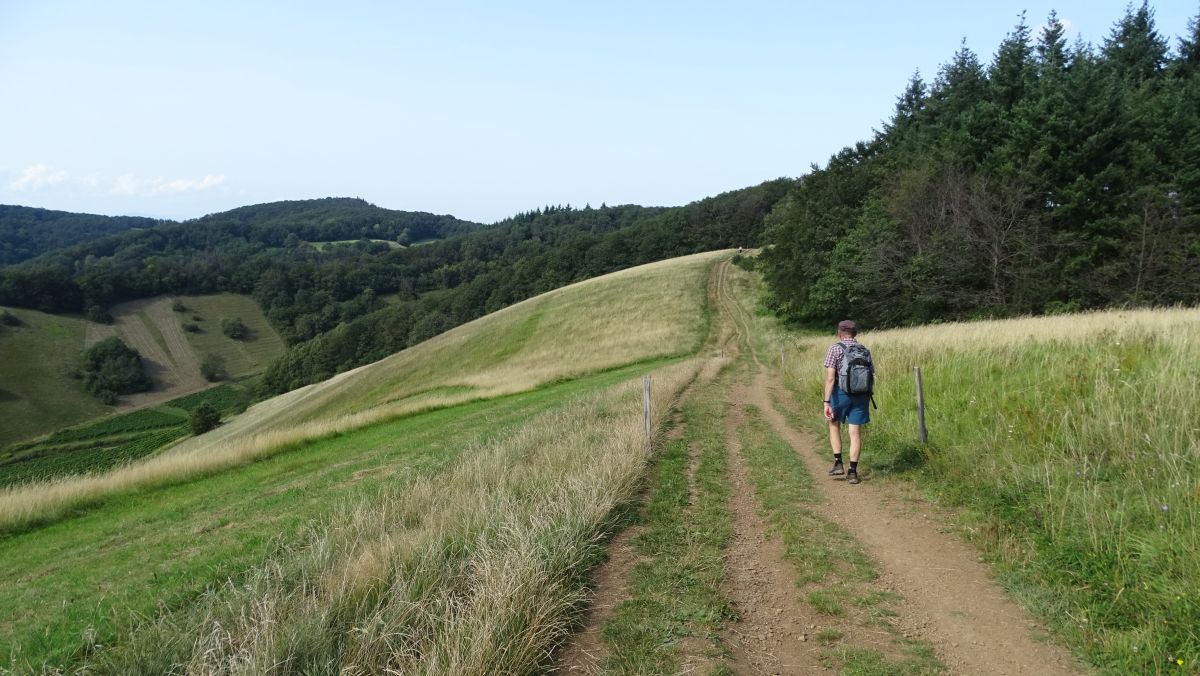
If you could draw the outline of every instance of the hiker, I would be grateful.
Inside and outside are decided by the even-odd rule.
[[[828,348],[824,362],[826,372],[823,407],[825,416],[829,423],[829,435],[835,463],[828,473],[831,477],[846,474],[848,484],[860,484],[857,467],[862,445],[861,426],[869,422],[869,410],[874,377],[874,368],[869,350],[855,340],[859,329],[853,320],[842,320],[837,327],[838,341]],[[841,428],[843,420],[849,425],[850,459],[848,473],[843,469]]]

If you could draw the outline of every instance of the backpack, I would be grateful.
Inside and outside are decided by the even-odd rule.
[[[848,345],[843,343],[844,353],[837,376],[837,383],[842,392],[851,395],[873,394],[874,366],[870,351],[864,346],[856,342]]]

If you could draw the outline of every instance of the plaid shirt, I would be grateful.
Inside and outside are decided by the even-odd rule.
[[[825,357],[824,364],[824,368],[833,368],[840,371],[841,362],[845,354],[845,347],[854,344],[858,341],[852,338],[842,340],[831,345],[828,349]]]

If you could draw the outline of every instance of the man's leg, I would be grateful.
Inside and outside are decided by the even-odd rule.
[[[861,449],[861,425],[848,424],[850,444],[850,460],[853,464],[858,462]],[[840,438],[838,446],[840,448]]]
[[[850,450],[850,463],[847,477],[848,483],[857,484],[859,481],[857,473],[857,466],[859,457],[861,450],[861,425],[853,424],[849,424]]]
[[[842,446],[841,427],[840,422],[829,421],[829,435],[831,446],[834,456],[834,464],[828,473],[831,475],[840,475],[844,473],[842,462]]]

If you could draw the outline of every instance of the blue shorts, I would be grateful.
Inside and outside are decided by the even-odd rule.
[[[833,412],[833,422],[846,422],[852,425],[861,425],[869,423],[870,394],[856,395],[846,395],[835,385],[832,392],[831,405]]]

